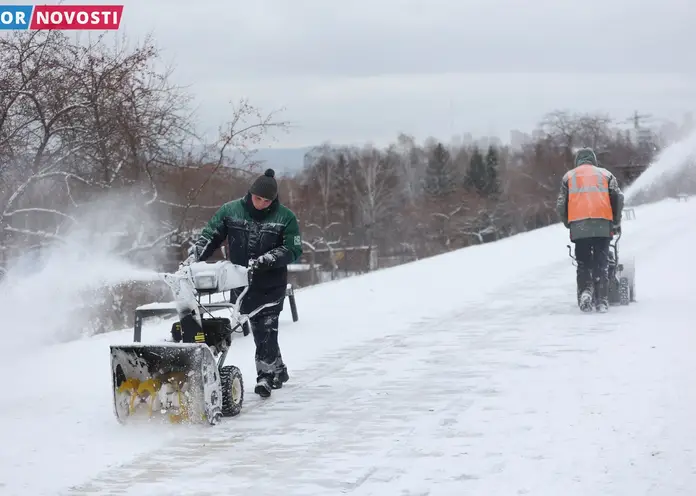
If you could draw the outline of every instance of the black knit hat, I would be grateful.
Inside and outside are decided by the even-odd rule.
[[[277,196],[278,189],[276,180],[274,179],[275,173],[273,169],[267,169],[264,174],[256,179],[249,189],[249,193],[259,196],[268,200],[274,200]]]

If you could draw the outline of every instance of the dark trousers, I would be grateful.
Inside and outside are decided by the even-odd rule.
[[[255,357],[255,361],[257,373],[257,380],[265,378],[271,381],[286,368],[283,361],[278,341],[278,328],[279,314],[276,312],[262,312],[251,319],[252,332],[256,348]]]
[[[250,319],[251,329],[256,348],[255,355],[255,361],[257,373],[257,380],[265,378],[272,382],[280,373],[286,371],[286,367],[283,361],[278,341],[279,315],[283,308],[282,301],[280,304],[266,308]],[[249,290],[245,296],[240,309],[242,313],[247,314],[263,304],[273,302],[284,297],[284,287],[281,291],[276,288],[268,290]],[[242,288],[231,291],[231,302],[235,302],[242,291]],[[244,325],[245,336],[249,329]]]
[[[588,290],[593,295],[596,293],[600,301],[608,299],[608,267],[609,247],[611,238],[591,238],[579,239],[575,241],[575,255],[577,263],[577,287],[578,297],[583,291]]]

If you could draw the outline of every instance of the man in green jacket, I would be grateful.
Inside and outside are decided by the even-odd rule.
[[[256,347],[255,357],[257,373],[256,393],[263,397],[269,397],[272,389],[280,388],[289,378],[278,344],[278,319],[283,307],[287,283],[287,265],[297,260],[302,255],[302,244],[298,221],[294,213],[279,202],[277,184],[274,171],[268,168],[264,174],[256,179],[244,197],[222,205],[203,229],[201,235],[189,252],[189,262],[206,260],[227,240],[229,259],[232,263],[253,268],[253,274],[250,286],[241,306],[241,312],[247,314],[262,305],[278,301],[278,305],[268,307],[257,314],[250,321]],[[236,301],[243,288],[232,291],[232,301]]]

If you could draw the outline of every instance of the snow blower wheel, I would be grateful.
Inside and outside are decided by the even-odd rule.
[[[630,286],[629,281],[627,277],[621,277],[619,280],[619,301],[621,305],[629,305],[631,300],[630,293]]]
[[[238,415],[241,411],[244,398],[244,384],[242,374],[239,368],[235,366],[224,366],[220,372],[220,378],[222,393],[222,415],[225,417],[232,417]]]
[[[629,302],[636,302],[635,277],[635,258],[631,258],[626,262],[622,264],[622,276],[624,276],[628,279],[629,293]]]

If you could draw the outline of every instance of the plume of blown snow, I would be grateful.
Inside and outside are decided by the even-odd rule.
[[[626,204],[635,204],[650,201],[655,201],[679,193],[696,193],[690,190],[696,187],[696,130],[685,138],[667,147],[658,155],[656,160],[624,191]]]
[[[158,275],[155,271],[135,265],[118,253],[122,248],[117,237],[109,234],[132,232],[143,227],[144,213],[123,197],[111,193],[107,198],[92,203],[75,214],[78,222],[67,233],[63,233],[64,242],[54,245],[40,253],[40,257],[18,261],[9,267],[0,285],[0,309],[4,317],[4,325],[13,331],[4,333],[2,350],[16,355],[17,350],[29,347],[47,345],[77,339],[91,334],[90,321],[99,305],[99,293],[106,288],[133,281],[158,281]]]

